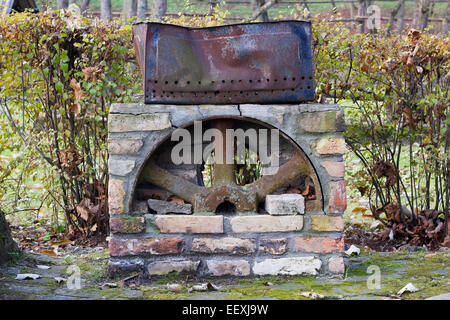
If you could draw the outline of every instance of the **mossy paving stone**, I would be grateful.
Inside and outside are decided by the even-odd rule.
[[[171,275],[150,280],[148,284],[133,288],[125,287],[110,288],[102,286],[105,282],[115,282],[105,277],[108,254],[106,250],[87,250],[80,254],[73,253],[62,257],[51,257],[26,254],[13,265],[0,266],[0,299],[85,299],[89,300],[124,299],[203,299],[219,300],[238,299],[309,299],[301,295],[302,292],[312,291],[324,295],[326,299],[391,299],[405,285],[410,281],[421,290],[415,293],[404,293],[403,299],[422,299],[450,292],[449,263],[450,251],[432,253],[424,251],[412,252],[404,251],[392,253],[379,253],[362,250],[361,256],[346,258],[347,269],[345,278],[340,276],[315,278],[306,276],[242,278],[196,278],[188,279],[188,285],[210,282],[223,287],[219,291],[207,292],[187,292],[186,276]],[[76,265],[80,267],[84,286],[78,290],[69,290],[65,283],[58,283],[53,278],[58,276],[67,278],[66,270],[69,265]],[[373,264],[381,268],[381,289],[370,290],[367,286],[368,273],[366,269]],[[42,278],[35,280],[13,280],[18,273],[38,273]],[[184,288],[179,292],[172,292],[167,289],[167,283],[180,283]],[[52,268],[45,270],[36,268],[37,264],[47,265]]]

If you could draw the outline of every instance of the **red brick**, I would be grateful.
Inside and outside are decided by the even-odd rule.
[[[329,183],[330,192],[329,197],[329,209],[330,213],[341,213],[345,211],[347,206],[346,193],[346,185],[345,180],[341,180],[339,181],[333,181]]]
[[[344,252],[344,242],[342,238],[336,239],[320,237],[311,237],[307,238],[301,237],[297,237],[293,239],[294,241],[294,251],[298,251],[320,253]]]
[[[182,253],[184,246],[184,240],[177,238],[173,237],[163,238],[153,238],[131,239],[121,239],[112,237],[109,242],[109,250],[111,256],[121,256],[145,254],[158,255],[173,254]]]
[[[193,238],[191,252],[208,253],[219,253],[242,254],[249,254],[254,252],[256,247],[254,239],[245,239],[229,237],[224,238]]]

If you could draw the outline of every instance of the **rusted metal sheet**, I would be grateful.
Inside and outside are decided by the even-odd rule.
[[[312,56],[311,23],[302,21],[280,21],[278,22],[241,24],[204,28],[190,28],[158,23],[138,23],[133,26],[133,36],[137,57],[144,83],[145,103],[199,104],[260,103],[294,103],[314,100],[314,74]]]

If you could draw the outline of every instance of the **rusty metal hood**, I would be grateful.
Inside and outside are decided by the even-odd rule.
[[[190,28],[158,23],[140,23],[133,25],[133,39],[140,70],[142,74],[145,98],[145,103],[202,104],[259,103],[294,103],[314,100],[314,74],[312,52],[311,23],[304,21],[281,21],[279,22],[238,24],[205,28]]]

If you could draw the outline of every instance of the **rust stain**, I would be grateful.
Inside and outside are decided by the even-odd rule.
[[[146,103],[203,104],[256,103],[294,103],[314,100],[314,72],[312,58],[311,23],[303,21],[280,21],[278,22],[239,24],[205,28],[189,28],[152,22],[138,23],[133,26],[133,37],[139,66],[143,76],[145,99]]]

